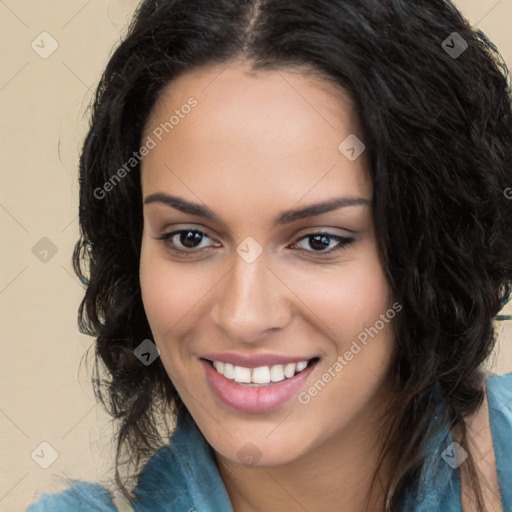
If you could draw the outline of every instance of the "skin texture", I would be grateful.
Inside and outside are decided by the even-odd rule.
[[[394,304],[379,256],[370,206],[350,206],[278,227],[274,219],[282,212],[342,196],[373,198],[365,153],[352,163],[337,148],[350,133],[362,137],[350,99],[343,92],[303,71],[293,69],[252,73],[243,61],[186,73],[164,89],[145,127],[144,140],[193,96],[199,104],[143,158],[141,175],[143,198],[156,193],[171,194],[208,207],[217,215],[218,221],[180,212],[162,203],[145,204],[140,279],[145,309],[165,369],[204,436],[215,450],[217,462],[235,511],[324,510],[363,510],[378,456],[380,415],[389,392],[386,377],[393,350],[393,323],[389,321],[307,406],[294,399],[269,412],[255,414],[238,412],[224,405],[210,389],[198,357],[209,352],[266,353],[320,358],[304,389],[323,375],[348,349],[363,329],[374,325]],[[209,238],[200,239],[188,255],[171,251],[170,243],[156,239],[179,229],[204,232]],[[324,253],[340,244],[334,237],[323,254],[304,236],[326,231],[335,236],[353,237],[354,242],[328,255]],[[253,263],[247,263],[235,250],[249,236],[254,238],[264,251]],[[250,441],[261,456],[254,466],[242,466],[237,453]],[[373,511],[383,507],[377,484]],[[177,248],[186,250],[177,235],[172,240]]]

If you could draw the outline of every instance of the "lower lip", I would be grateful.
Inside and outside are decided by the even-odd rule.
[[[204,368],[207,380],[211,388],[216,395],[223,403],[231,408],[242,412],[251,413],[263,413],[277,408],[285,403],[298,393],[313,370],[316,365],[317,361],[310,363],[306,369],[291,378],[285,378],[284,380],[264,386],[254,387],[250,387],[239,384],[217,372],[207,360],[199,360]]]

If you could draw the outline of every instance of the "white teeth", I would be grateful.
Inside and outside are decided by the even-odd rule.
[[[253,383],[262,384],[267,384],[271,382],[270,370],[268,366],[264,366],[262,367],[258,367],[253,369],[252,372],[252,381]]]
[[[286,378],[290,378],[294,376],[296,369],[296,363],[288,363],[284,368],[284,374]]]
[[[236,382],[243,383],[250,383],[251,381],[251,370],[248,368],[237,366],[235,366],[234,369],[233,378]]]
[[[280,364],[271,366],[263,366],[255,368],[248,368],[239,366],[235,366],[229,363],[225,363],[218,361],[213,361],[213,366],[217,372],[229,379],[242,384],[257,384],[264,385],[273,382],[279,382],[287,378],[291,378],[298,373],[304,370],[308,365],[309,361],[303,361],[296,363],[291,363],[284,365]]]
[[[214,368],[220,373],[223,374],[224,368],[224,364],[223,362],[215,361],[213,363]]]
[[[224,363],[224,368],[222,374],[227,378],[233,380],[234,378],[234,367],[232,364],[228,363]]]
[[[297,372],[299,372],[303,370],[307,367],[308,363],[307,361],[304,361],[297,363],[297,369],[296,367]]]
[[[273,383],[274,382],[278,382],[285,379],[283,365],[275,365],[270,368],[270,377]]]

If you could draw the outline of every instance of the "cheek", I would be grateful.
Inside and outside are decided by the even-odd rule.
[[[345,411],[350,416],[356,414],[371,398],[379,389],[386,377],[392,358],[394,342],[393,319],[398,313],[392,307],[392,298],[389,285],[375,250],[361,253],[358,260],[347,262],[328,275],[315,273],[313,287],[311,279],[301,279],[298,283],[297,294],[318,319],[314,323],[329,341],[330,345],[322,372],[316,377],[330,383],[324,388],[320,385],[314,389],[306,390],[306,399],[315,397],[311,410],[318,414],[332,415],[334,424],[338,424],[338,411]],[[330,409],[328,404],[337,406]]]
[[[393,309],[389,285],[378,261],[371,258],[364,264],[350,265],[350,272],[337,272],[336,282],[317,278],[318,287],[309,290],[308,298],[304,300],[322,321],[322,330],[331,343],[331,349],[328,353],[324,365],[314,379],[298,398],[301,405],[298,409],[311,432],[315,431],[317,418],[324,418],[324,436],[333,435],[346,424],[375,406],[375,397],[380,396],[392,359],[394,342],[393,319],[398,313]],[[382,321],[382,314],[388,321]]]
[[[374,264],[364,267],[356,268],[347,278],[344,285],[340,287],[339,296],[337,297],[338,313],[335,317],[337,321],[335,329],[341,332],[348,330],[353,337],[369,326],[374,324],[379,319],[381,314],[385,314],[387,309],[391,306],[390,301],[389,286],[379,265]]]
[[[142,246],[140,266],[140,281],[143,304],[156,343],[162,345],[166,336],[175,336],[186,323],[187,315],[192,309],[200,304],[201,298],[207,294],[207,285],[200,271],[196,269],[187,271],[186,265],[180,265],[167,259],[156,249],[143,242]]]
[[[374,324],[391,306],[391,300],[390,289],[382,268],[374,252],[363,253],[358,260],[342,262],[339,267],[321,271],[295,272],[293,276],[289,275],[289,282],[293,282],[292,288],[297,296],[308,308],[302,308],[303,312],[309,309],[314,315],[310,318],[325,332],[326,336],[342,347],[351,339],[355,337],[366,328]]]
[[[181,384],[190,373],[197,372],[198,368],[189,368],[190,358],[185,356],[184,351],[191,344],[178,342],[182,339],[186,339],[187,332],[191,331],[191,321],[201,306],[201,298],[206,295],[205,280],[198,277],[196,268],[193,275],[184,269],[185,265],[181,265],[171,262],[161,254],[152,254],[147,250],[143,250],[141,255],[140,274],[140,279],[142,298],[146,315],[156,344],[160,352],[161,361],[178,392],[183,393]]]

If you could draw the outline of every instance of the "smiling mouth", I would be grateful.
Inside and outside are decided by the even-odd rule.
[[[236,366],[232,364],[219,361],[214,361],[205,359],[219,374],[236,383],[246,387],[259,387],[271,385],[294,377],[302,372],[307,368],[315,364],[319,360],[318,356],[310,359],[294,363],[271,365],[273,366],[262,366],[254,368],[250,368],[241,366]]]

